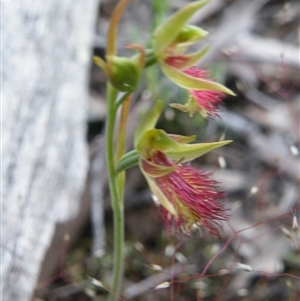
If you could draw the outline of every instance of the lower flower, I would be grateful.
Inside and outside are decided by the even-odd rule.
[[[211,179],[211,175],[195,168],[170,161],[163,152],[158,151],[150,160],[141,159],[140,163],[141,169],[147,180],[152,191],[156,196],[162,205],[162,215],[166,224],[170,227],[175,227],[189,234],[193,227],[202,225],[207,228],[210,233],[219,237],[219,230],[221,226],[220,222],[229,219],[225,205],[217,201],[224,197],[224,193],[217,190],[217,182]]]

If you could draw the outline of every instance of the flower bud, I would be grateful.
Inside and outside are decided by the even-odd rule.
[[[126,92],[130,92],[134,91],[138,83],[140,75],[140,68],[134,60],[128,58],[115,56],[108,56],[107,58],[109,67],[108,72],[109,70],[109,78],[113,86],[120,91]]]

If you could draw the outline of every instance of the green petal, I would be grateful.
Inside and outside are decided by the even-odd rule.
[[[184,105],[177,103],[171,103],[168,105],[184,112],[188,112],[190,117],[194,117],[195,113],[197,112],[205,118],[207,118],[208,113],[207,112],[204,107],[201,106],[193,97],[189,97],[187,103],[184,104]]]
[[[169,137],[175,141],[181,144],[184,144],[189,143],[195,140],[198,137],[195,135],[189,136],[185,136],[172,134],[168,134]]]
[[[207,36],[208,32],[199,27],[193,25],[189,25],[185,24],[181,29],[176,38],[172,43],[173,44],[184,46],[185,48],[201,40]]]
[[[147,175],[151,177],[152,178],[157,178],[162,177],[174,171],[177,167],[176,165],[172,166],[168,166],[158,165],[149,161],[141,159],[140,161],[144,171],[148,174]]]
[[[194,65],[208,52],[210,47],[208,46],[206,46],[206,47],[197,52],[189,54],[185,54],[184,56],[189,59],[185,62],[187,63],[181,65],[180,68],[182,70],[186,69]]]
[[[142,157],[154,156],[157,151],[163,152],[170,160],[175,161],[185,162],[190,161],[205,154],[214,149],[225,145],[233,141],[228,140],[217,142],[209,143],[183,144],[179,143],[168,134],[162,130],[156,129],[151,129],[144,133],[136,147],[136,149]]]
[[[165,150],[164,152],[165,154],[170,160],[184,162],[191,161],[207,153],[216,148],[221,147],[228,144],[232,142],[231,140],[227,140],[223,141],[210,143],[186,144],[181,146],[180,150],[170,149]]]
[[[160,100],[158,100],[152,109],[144,116],[142,121],[138,127],[135,132],[134,141],[135,149],[144,133],[149,130],[154,128],[159,118],[163,108],[163,102]]]
[[[150,129],[143,134],[136,146],[136,150],[140,153],[141,156],[145,158],[153,156],[157,151],[160,151],[165,152],[166,149],[180,150],[181,145],[166,134],[163,130],[155,129]]]
[[[208,0],[199,1],[193,2],[178,11],[173,15],[154,31],[152,42],[155,53],[158,55],[168,46],[175,40],[178,35],[182,30],[182,28],[195,12],[201,8],[209,2]]]
[[[156,184],[155,181],[152,180],[143,169],[140,163],[140,167],[143,174],[152,192],[157,198],[161,205],[172,214],[176,216],[177,216],[177,213],[173,205],[172,204],[160,189]]]
[[[163,72],[173,81],[180,86],[186,89],[199,90],[211,90],[223,92],[234,96],[235,94],[231,90],[220,84],[219,83],[208,80],[190,76],[190,75],[186,74],[183,72],[166,64],[161,64]]]
[[[108,75],[109,77],[108,66],[104,60],[99,57],[95,56],[93,56],[93,61],[97,66],[101,68],[108,78]]]

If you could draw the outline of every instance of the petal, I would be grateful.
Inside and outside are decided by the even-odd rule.
[[[177,167],[176,165],[172,165],[168,166],[158,165],[149,161],[142,159],[140,161],[140,165],[147,175],[151,177],[151,178],[155,178],[164,176],[175,170]]]
[[[203,1],[198,1],[191,3],[178,11],[173,15],[154,31],[152,42],[155,53],[158,55],[175,40],[178,35],[182,30],[182,28],[185,24],[197,10],[201,8],[208,3],[208,0],[201,0]]]
[[[189,136],[185,136],[172,134],[168,134],[169,137],[175,141],[181,144],[184,144],[189,143],[195,140],[198,137],[195,135]]]
[[[223,141],[210,143],[206,143],[188,144],[181,145],[179,151],[177,148],[176,150],[170,149],[165,150],[164,152],[168,158],[169,159],[174,161],[178,161],[185,162],[191,161],[207,153],[216,148],[221,147],[228,144],[232,142],[231,140],[227,140]]]
[[[163,152],[168,149],[179,150],[180,150],[180,144],[178,143],[169,136],[165,131],[158,129],[151,129],[147,131],[146,131],[140,139],[136,146],[136,150],[140,153],[141,156],[145,158],[149,158],[156,154],[158,150],[159,151],[163,151]]]
[[[154,156],[159,151],[164,153],[170,160],[174,161],[178,161],[185,162],[190,161],[203,155],[216,148],[223,146],[233,141],[228,140],[217,142],[209,143],[183,144],[179,143],[169,135],[165,131],[157,129],[152,129],[146,132],[140,140],[136,147],[136,149],[142,157],[146,158]]]
[[[206,47],[197,52],[189,54],[179,54],[169,55],[164,59],[164,63],[173,67],[177,69],[185,69],[190,67],[194,65],[208,52],[210,46],[206,46]]]
[[[150,188],[152,192],[157,198],[160,203],[166,210],[172,214],[172,215],[177,216],[177,213],[174,207],[168,199],[161,190],[156,184],[147,174],[144,170],[141,164],[140,163],[140,168]]]
[[[163,106],[163,102],[159,99],[151,110],[147,112],[142,121],[138,127],[135,132],[134,141],[135,148],[137,148],[137,144],[138,145],[141,138],[145,132],[151,129],[153,129],[157,122],[159,118],[162,111]]]
[[[193,98],[189,98],[188,102],[185,104],[184,105],[176,103],[170,103],[169,105],[172,107],[182,111],[183,112],[188,112],[190,117],[194,117],[194,113],[199,112],[205,119],[207,116],[206,112]]]
[[[145,48],[141,45],[136,43],[133,43],[128,45],[127,44],[126,48],[129,49],[137,50],[139,52],[137,56],[133,57],[132,60],[134,60],[140,71],[141,73],[144,66],[146,54]]]
[[[197,26],[184,24],[186,25],[182,26],[180,31],[173,42],[176,46],[178,45],[181,47],[186,48],[191,45],[201,40],[207,36],[208,32]]]
[[[213,90],[222,92],[226,93],[230,95],[235,95],[232,91],[224,86],[213,81],[200,78],[191,76],[187,74],[182,71],[163,63],[161,65],[162,69],[166,76],[167,76],[173,81],[180,86],[186,89],[203,90]]]
[[[97,56],[93,56],[93,61],[97,66],[101,68],[107,77],[109,76],[108,66],[105,61],[101,58]]]

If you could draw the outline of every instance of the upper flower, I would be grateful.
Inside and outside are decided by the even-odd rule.
[[[217,110],[217,105],[221,100],[222,93],[226,93],[231,95],[235,95],[231,90],[216,82],[208,77],[206,72],[198,69],[193,66],[207,53],[208,46],[198,52],[186,54],[185,51],[192,45],[204,38],[208,33],[200,28],[185,24],[195,12],[207,4],[208,0],[203,0],[190,3],[173,15],[154,31],[152,42],[154,54],[159,62],[164,73],[168,77],[177,84],[189,91],[191,98],[185,106],[174,106],[178,108],[189,112],[191,116],[197,111],[204,116],[211,115],[215,115]]]

